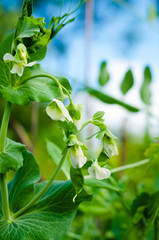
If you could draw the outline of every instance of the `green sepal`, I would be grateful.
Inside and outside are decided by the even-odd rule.
[[[76,135],[77,133],[77,128],[74,123],[69,121],[70,122],[66,121],[59,121],[59,126],[62,130],[64,137],[64,141],[67,142],[70,135]]]
[[[73,119],[80,120],[81,116],[80,110],[78,110],[71,102],[67,107],[68,112],[69,110],[70,115]]]
[[[5,144],[4,152],[0,153],[0,173],[4,173],[3,174],[9,171],[10,170],[16,171],[21,167],[23,166],[23,152],[25,151],[25,147],[24,145],[13,141],[9,139],[6,139]]]
[[[84,143],[78,140],[76,136],[77,135],[71,134],[70,134],[67,141],[67,146],[70,147],[77,145],[75,146],[81,146],[81,148],[85,149],[83,150],[88,150],[88,149],[84,144]]]

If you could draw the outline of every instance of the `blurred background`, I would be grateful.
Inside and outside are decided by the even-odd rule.
[[[86,104],[85,120],[89,118],[97,111],[104,111],[106,123],[111,131],[118,137],[119,156],[111,158],[111,167],[116,167],[139,161],[149,156],[151,152],[157,154],[156,145],[147,151],[146,157],[144,153],[159,134],[159,99],[158,95],[159,83],[158,79],[159,73],[159,50],[158,46],[159,40],[159,0],[144,0],[140,1],[126,0],[88,0],[73,14],[76,18],[74,22],[65,26],[49,45],[46,57],[41,64],[45,70],[55,75],[62,75],[68,78],[73,89],[72,95],[75,102]],[[93,189],[95,196],[92,204],[82,204],[79,209],[78,214],[70,230],[62,239],[81,239],[86,240],[106,239],[110,240],[121,239],[127,239],[134,240],[135,234],[128,238],[127,231],[132,222],[128,209],[132,206],[132,201],[144,191],[150,194],[159,189],[157,156],[150,166],[146,166],[116,174],[111,181],[124,191],[123,195],[106,189]],[[53,123],[45,113],[46,104],[39,104],[33,103],[24,107],[14,105],[9,130],[9,136],[26,144],[27,148],[35,153],[42,172],[42,179],[48,179],[55,166],[48,156],[45,142],[47,138],[62,148],[63,146],[61,131],[56,129],[56,123]],[[34,17],[45,17],[46,27],[51,17],[68,12],[75,7],[78,1],[66,0],[34,0]],[[13,30],[20,12],[22,1],[18,0],[11,1],[5,0],[0,0],[0,42]],[[159,240],[159,233],[155,233],[153,226],[149,225],[150,229],[141,231],[137,239]],[[89,159],[94,157],[99,151],[98,143],[93,139],[90,143]],[[0,116],[2,116],[4,102],[0,98]],[[95,129],[91,127],[86,129],[88,135],[93,133]],[[65,179],[62,172],[58,179]],[[159,229],[158,219],[155,223]],[[81,137],[85,138],[86,132]],[[139,232],[138,228],[134,230]]]

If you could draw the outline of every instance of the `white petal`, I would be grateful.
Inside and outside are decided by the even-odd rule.
[[[91,176],[99,180],[105,179],[110,177],[111,172],[109,172],[111,171],[105,168],[100,167],[97,162],[97,161],[93,163],[91,167],[88,168],[88,171]]]
[[[7,61],[16,61],[15,57],[9,53],[7,53],[3,56],[3,60],[5,61],[9,60]]]
[[[61,110],[64,116],[68,121],[72,121],[73,123],[73,121],[68,111],[65,107],[62,101],[55,99],[52,100],[56,102],[58,106]]]
[[[70,160],[73,167],[74,168],[80,168],[86,163],[87,159],[84,155],[82,150],[80,146],[77,148],[71,147],[70,150]]]
[[[56,103],[54,104],[53,104],[49,106],[46,108],[46,112],[49,116],[50,118],[56,121],[61,120],[61,119],[63,115],[61,110],[57,107]]]
[[[22,64],[25,65],[23,66],[30,67],[36,64],[36,61],[32,62],[26,64]]]
[[[13,74],[16,73],[20,76],[24,75],[23,74],[24,69],[23,65],[19,64],[16,64],[16,62],[13,66],[13,67],[10,72]]]

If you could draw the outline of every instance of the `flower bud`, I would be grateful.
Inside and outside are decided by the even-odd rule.
[[[67,119],[68,121],[72,121],[73,123],[73,121],[68,111],[65,107],[63,103],[64,102],[59,101],[61,100],[54,99],[53,100],[48,106],[46,109],[46,113],[50,116],[50,118],[57,121],[59,120],[63,121]]]

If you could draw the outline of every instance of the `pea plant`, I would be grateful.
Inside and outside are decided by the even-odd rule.
[[[62,16],[52,17],[47,29],[43,18],[35,18],[32,16],[33,8],[32,0],[24,0],[21,14],[15,27],[15,31],[4,40],[0,47],[0,95],[5,101],[5,107],[1,125],[0,138],[0,184],[1,188],[0,203],[0,239],[5,240],[29,240],[38,239],[45,240],[58,239],[69,227],[75,215],[78,205],[83,201],[90,201],[93,196],[84,190],[84,180],[82,168],[85,164],[91,179],[101,180],[109,177],[111,173],[107,166],[107,162],[112,156],[117,154],[117,148],[115,142],[115,137],[108,129],[104,122],[103,116],[105,112],[98,112],[88,121],[82,123],[83,115],[83,106],[79,104],[74,104],[71,97],[71,87],[67,79],[63,77],[58,77],[44,71],[39,63],[46,55],[48,44],[63,27],[75,19],[69,17],[73,11]],[[53,121],[57,121],[58,125],[62,130],[65,147],[59,157],[58,164],[49,181],[40,181],[40,169],[32,153],[28,152],[24,145],[7,138],[7,132],[11,111],[12,105],[16,104],[21,105],[26,105],[33,101],[36,102],[50,102],[46,109],[46,113]],[[85,155],[86,147],[79,137],[81,132],[88,124],[92,124],[98,127],[99,131],[95,134],[101,143],[101,151],[98,158],[88,161]],[[61,168],[65,168],[64,167],[69,155],[70,164],[70,180],[64,181],[54,181]],[[15,172],[13,180],[7,184],[7,173],[11,170]],[[66,107],[63,102],[68,97],[69,103]]]

